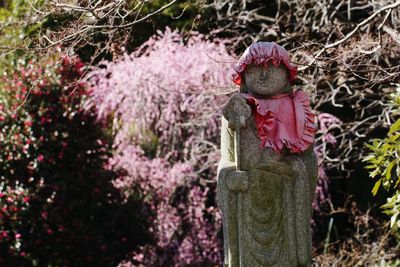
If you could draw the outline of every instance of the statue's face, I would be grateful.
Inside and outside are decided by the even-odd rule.
[[[288,78],[288,74],[286,69],[283,64],[277,67],[270,63],[266,68],[261,65],[257,66],[252,64],[247,67],[244,73],[244,82],[245,86],[249,92],[256,95],[265,96],[271,96],[277,94],[283,93],[287,93],[291,92],[290,84]]]

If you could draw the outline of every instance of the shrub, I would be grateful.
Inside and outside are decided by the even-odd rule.
[[[386,204],[382,206],[385,213],[391,216],[391,227],[395,226],[400,228],[400,193],[399,189],[400,179],[400,162],[399,158],[400,148],[400,119],[396,119],[394,123],[391,124],[386,138],[378,139],[374,139],[371,144],[366,144],[370,151],[370,152],[364,159],[367,163],[366,168],[370,170],[370,177],[377,179],[371,193],[375,196],[380,188],[384,188],[385,190],[390,192],[391,197],[388,198]],[[400,89],[395,93],[391,94],[391,104],[393,107],[391,114],[393,118],[398,117],[400,109]]]
[[[103,166],[109,155],[108,139],[90,110],[84,111],[83,105],[88,93],[84,83],[80,81],[83,64],[78,60],[63,58],[60,63],[56,57],[42,62],[22,64],[18,70],[13,73],[5,74],[2,78],[0,113],[0,192],[1,221],[0,226],[0,265],[11,266],[114,266],[147,239],[146,220],[150,216],[135,193],[127,200],[123,200],[111,183],[114,173],[104,170]]]

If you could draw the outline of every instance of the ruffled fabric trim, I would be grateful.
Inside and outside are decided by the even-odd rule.
[[[283,47],[278,45],[274,42],[258,42],[254,43],[247,48],[241,57],[238,62],[234,67],[236,74],[233,75],[233,82],[240,86],[242,79],[242,74],[245,70],[249,64],[263,65],[266,68],[271,62],[274,66],[278,66],[283,63],[289,73],[289,80],[292,84],[296,78],[297,71],[297,67],[293,65],[289,62],[289,56],[287,51]]]
[[[276,152],[280,153],[285,146],[293,153],[300,153],[308,149],[314,142],[316,130],[315,119],[315,114],[311,111],[309,98],[302,90],[298,90],[290,94],[282,94],[269,99],[259,99],[250,94],[243,94],[253,109],[259,136],[261,140],[261,147],[267,147],[271,148]],[[287,105],[293,104],[293,109],[287,108]],[[284,104],[286,107],[279,106]]]

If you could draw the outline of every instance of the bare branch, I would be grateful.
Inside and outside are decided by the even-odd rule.
[[[315,55],[313,60],[306,66],[299,68],[299,71],[302,71],[306,69],[315,63],[318,58],[327,50],[331,48],[333,48],[343,43],[353,36],[360,28],[366,25],[381,13],[387,10],[389,10],[388,14],[389,14],[391,10],[399,6],[400,6],[400,1],[395,2],[395,3],[385,6],[374,13],[360,23],[356,25],[356,27],[351,31],[343,38],[333,43],[327,44]],[[387,17],[383,20],[386,21]]]

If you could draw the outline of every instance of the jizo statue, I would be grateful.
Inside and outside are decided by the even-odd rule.
[[[224,267],[247,267],[270,266],[282,267],[311,266],[311,229],[310,225],[313,199],[317,180],[317,160],[313,150],[315,132],[314,115],[310,108],[309,97],[301,90],[292,91],[291,84],[295,79],[297,69],[289,61],[288,53],[284,48],[272,42],[257,42],[248,47],[235,67],[236,74],[233,81],[240,86],[240,92],[232,96],[223,110],[221,137],[221,159],[218,172],[218,197],[223,216],[224,248]]]

